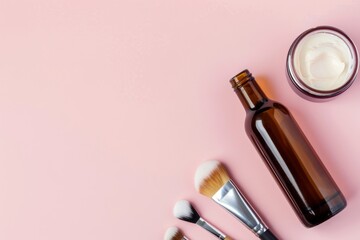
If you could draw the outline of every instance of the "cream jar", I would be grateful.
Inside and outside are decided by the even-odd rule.
[[[291,85],[299,95],[311,100],[330,98],[340,94],[349,88],[356,78],[359,66],[358,59],[358,53],[355,45],[349,37],[343,32],[336,28],[328,26],[320,26],[306,31],[296,38],[289,50],[287,58],[287,71]]]

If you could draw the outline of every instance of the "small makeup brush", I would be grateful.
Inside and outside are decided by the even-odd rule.
[[[230,178],[224,166],[218,161],[214,160],[212,161],[208,161],[199,166],[195,175],[195,186],[198,192],[212,199],[221,206],[237,218],[251,230],[256,235],[263,240],[278,240],[268,228],[249,203]]]
[[[175,205],[173,211],[174,216],[179,219],[185,221],[198,225],[214,235],[219,239],[224,240],[231,240],[230,238],[202,218],[200,216],[193,206],[192,206],[190,202],[186,200],[179,200]]]
[[[165,233],[164,240],[191,240],[185,236],[184,235],[180,229],[176,227],[169,227],[166,231]]]

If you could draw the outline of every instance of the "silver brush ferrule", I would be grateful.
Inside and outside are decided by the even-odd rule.
[[[203,228],[217,237],[218,239],[223,240],[227,237],[226,236],[216,228],[209,223],[204,220],[204,219],[200,217],[196,224]]]
[[[191,240],[189,239],[185,236],[183,236],[181,240]]]
[[[258,236],[265,232],[268,228],[267,227],[262,220],[251,206],[246,199],[240,192],[235,185],[230,179],[226,184],[225,184],[213,195],[212,199],[241,221],[243,223]]]

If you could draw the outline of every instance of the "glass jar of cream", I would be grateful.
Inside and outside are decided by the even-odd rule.
[[[353,82],[356,78],[359,66],[358,59],[358,53],[355,45],[349,37],[343,32],[336,28],[328,26],[320,26],[306,31],[296,38],[289,50],[287,58],[287,71],[291,85],[299,95],[311,100],[330,98],[340,94],[350,87]]]

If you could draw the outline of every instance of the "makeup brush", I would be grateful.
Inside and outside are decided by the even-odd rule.
[[[165,233],[164,240],[191,240],[185,236],[184,235],[180,229],[176,227],[169,227],[166,231]]]
[[[230,178],[224,166],[218,161],[214,160],[212,161],[208,161],[199,166],[195,175],[195,186],[198,192],[212,199],[238,219],[244,224],[256,235],[263,240],[278,240],[268,228],[249,203]]]
[[[206,221],[202,218],[200,216],[193,206],[192,206],[190,202],[186,200],[179,200],[175,205],[173,211],[174,216],[179,219],[185,221],[198,225],[214,235],[219,239],[224,240],[232,240],[224,234],[219,230]]]

